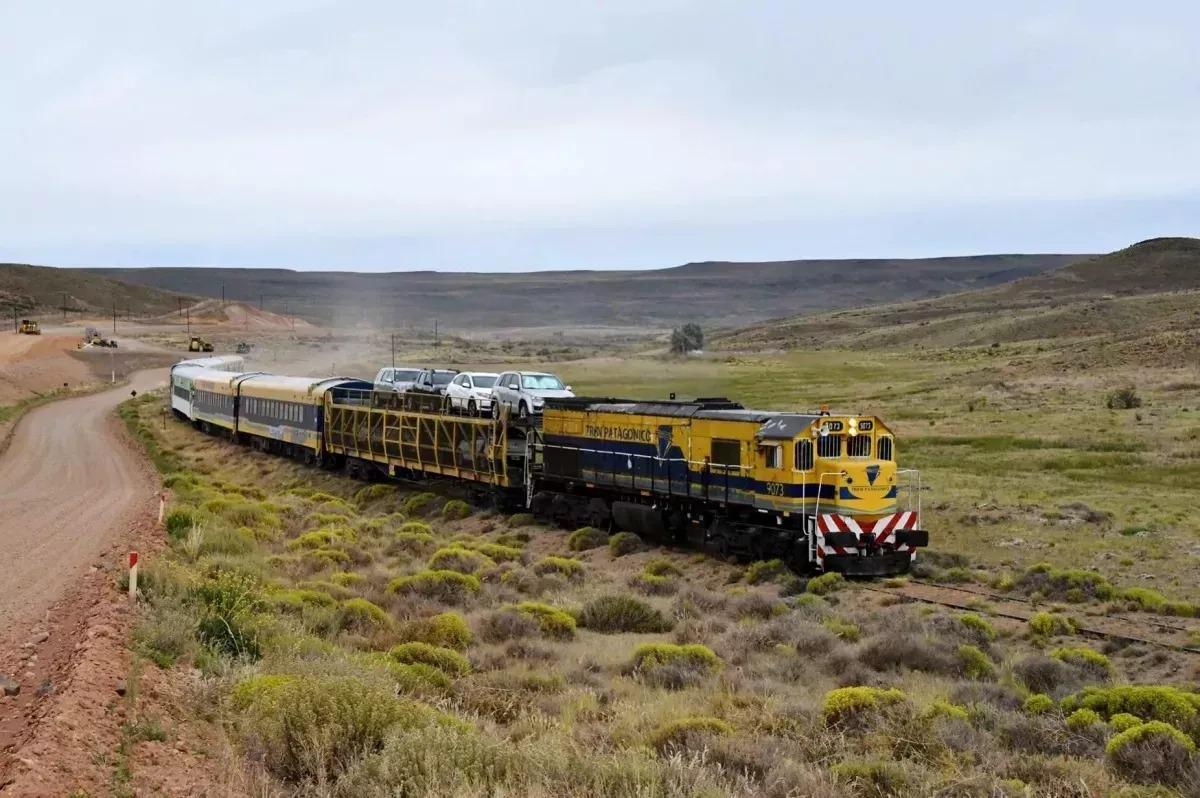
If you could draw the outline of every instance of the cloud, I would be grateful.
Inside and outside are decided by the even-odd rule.
[[[24,5],[7,11],[0,46],[8,65],[0,96],[10,121],[0,128],[0,257],[58,263],[287,265],[380,268],[550,268],[666,264],[689,258],[920,254],[990,248],[1000,232],[1011,250],[1102,249],[1163,231],[1153,221],[1176,219],[1200,197],[1200,56],[1188,39],[1200,16],[1190,5],[1165,3],[1136,11],[1117,3],[908,4],[866,3],[847,8],[782,2],[430,3],[169,3]],[[897,252],[891,231],[908,221],[928,234]],[[1069,229],[1014,222],[1056,209]],[[1121,207],[1126,224],[1105,222]]]

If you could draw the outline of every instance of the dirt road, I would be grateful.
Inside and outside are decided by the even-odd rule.
[[[6,756],[32,736],[46,710],[39,705],[69,680],[90,613],[104,590],[105,573],[94,568],[99,563],[111,569],[119,555],[114,548],[131,538],[131,530],[153,512],[153,494],[157,487],[150,467],[122,434],[121,422],[113,410],[136,389],[139,393],[165,383],[165,370],[137,372],[129,384],[105,392],[53,402],[31,410],[20,422],[0,460],[0,675],[19,681],[20,695],[0,698],[0,785],[4,784]]]

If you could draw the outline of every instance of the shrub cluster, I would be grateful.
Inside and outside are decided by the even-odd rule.
[[[1046,638],[1054,636],[1074,634],[1077,629],[1075,622],[1069,617],[1054,613],[1042,611],[1035,614],[1029,618],[1028,623],[1030,631],[1034,636]]]
[[[580,625],[590,630],[605,633],[633,632],[638,633],[662,633],[670,630],[673,625],[659,610],[636,598],[624,595],[611,595],[601,597],[587,603],[580,612],[579,619]]]
[[[569,550],[579,552],[604,546],[608,541],[608,535],[605,531],[588,526],[577,529],[569,536],[567,541]]]
[[[897,689],[886,689],[868,686],[851,686],[832,690],[825,695],[822,710],[822,715],[827,725],[833,725],[858,720],[865,714],[876,712],[882,708],[903,702],[906,698],[903,692]]]
[[[409,642],[395,645],[388,653],[391,658],[400,664],[421,664],[433,667],[450,676],[462,676],[471,671],[470,663],[465,656],[451,649],[420,642]]]
[[[447,520],[459,520],[468,517],[472,511],[470,505],[461,500],[453,499],[445,503],[441,510],[441,516]]]
[[[609,538],[608,544],[612,556],[618,557],[634,553],[641,550],[643,547],[642,539],[637,535],[631,532],[623,532],[617,533]]]
[[[388,627],[391,623],[391,618],[383,608],[364,598],[358,597],[343,601],[340,608],[339,617],[339,628],[355,631],[366,634],[382,628]]]
[[[447,570],[425,570],[412,575],[395,578],[388,586],[388,592],[404,594],[413,594],[448,603],[461,603],[480,591],[481,587],[480,581],[476,576]]]
[[[398,631],[400,638],[406,642],[419,642],[460,651],[466,649],[472,641],[472,634],[462,616],[454,612],[447,612],[402,623]]]
[[[839,590],[845,585],[845,580],[843,575],[838,572],[827,572],[808,581],[806,589],[808,593],[820,596]]]
[[[575,617],[565,611],[543,603],[528,601],[507,608],[532,619],[536,622],[541,633],[547,637],[566,639],[572,638],[575,634],[577,623]]]
[[[539,560],[533,567],[534,572],[539,575],[545,575],[556,574],[564,576],[570,579],[578,579],[584,576],[584,566],[580,561],[575,559],[555,556],[546,556]]]
[[[717,718],[705,716],[690,716],[664,723],[652,732],[648,741],[651,746],[662,754],[673,749],[682,749],[692,747],[697,738],[705,739],[714,736],[728,735],[733,733],[733,727],[725,721]]]

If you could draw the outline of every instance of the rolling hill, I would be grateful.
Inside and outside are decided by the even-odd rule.
[[[745,327],[721,338],[718,345],[731,350],[822,346],[872,348],[976,346],[1027,341],[1071,342],[1090,349],[1089,362],[1118,360],[1123,362],[1172,363],[1193,359],[1200,343],[1200,240],[1188,238],[1151,239],[1109,254],[1077,261],[1056,270],[986,289],[947,295],[928,300],[882,305],[807,316],[797,315]]]
[[[982,256],[900,260],[802,260],[758,263],[704,262],[647,271],[573,271],[526,273],[350,272],[302,272],[280,269],[169,268],[93,269],[91,273],[173,292],[219,296],[223,286],[227,298],[262,304],[265,310],[294,313],[317,323],[428,328],[436,318],[444,329],[524,328],[563,325],[661,329],[694,320],[713,327],[742,325],[747,321],[890,301],[916,299],[986,287],[1055,269],[1087,257],[1082,255],[988,255]]]
[[[121,281],[91,271],[19,264],[0,264],[0,313],[35,316],[53,313],[62,314],[64,305],[72,313],[92,315],[112,313],[114,308],[123,315],[130,314],[141,317],[161,314],[178,309],[181,300],[188,305],[196,299],[151,286]]]

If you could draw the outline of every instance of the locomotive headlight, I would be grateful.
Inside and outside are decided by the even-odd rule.
[[[848,423],[849,433],[851,435],[857,435],[857,419],[851,418]]]

